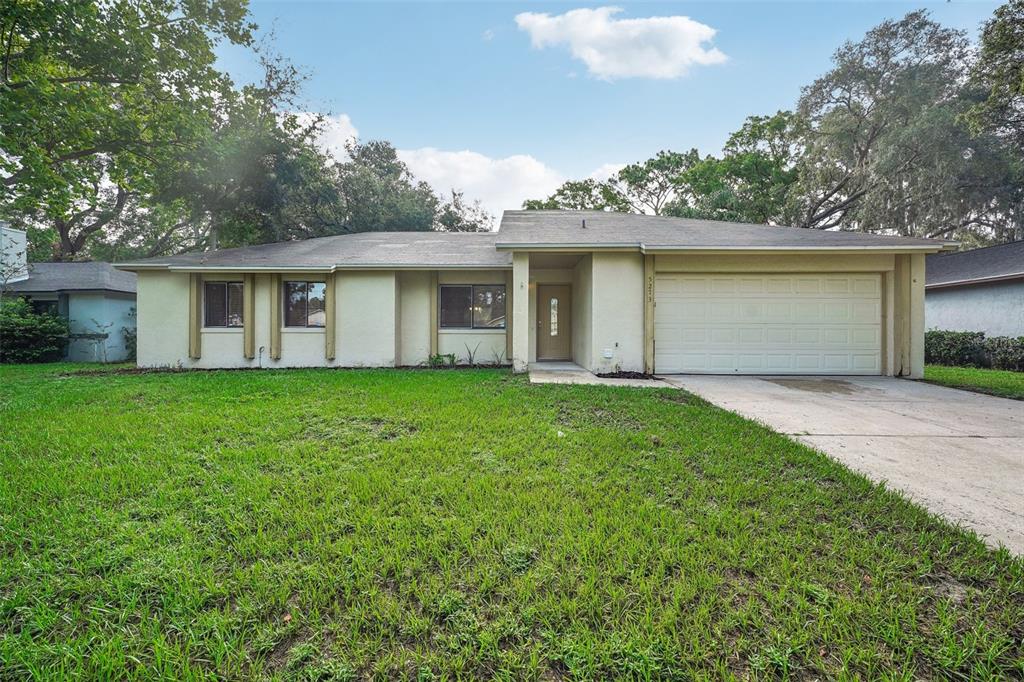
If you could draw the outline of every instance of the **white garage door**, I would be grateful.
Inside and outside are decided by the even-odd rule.
[[[878,274],[835,275],[831,274],[778,275],[774,274],[664,274],[656,276],[655,299],[655,370],[662,373],[817,374],[879,374],[881,370],[881,282]]]

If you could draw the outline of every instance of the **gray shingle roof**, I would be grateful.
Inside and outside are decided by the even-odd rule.
[[[505,211],[501,221],[498,243],[499,247],[572,245],[595,244],[638,248],[642,245],[651,250],[661,248],[728,249],[817,248],[900,247],[942,248],[944,241],[850,232],[823,231],[798,228],[595,211]]]
[[[29,279],[8,284],[8,289],[16,293],[48,293],[66,291],[101,290],[136,294],[136,277],[134,273],[117,270],[108,262],[59,262],[57,263],[29,263]]]
[[[511,266],[511,255],[497,248],[562,245],[581,248],[680,249],[733,249],[912,248],[938,250],[946,243],[936,240],[894,237],[848,232],[826,232],[804,229],[605,212],[549,211],[505,211],[499,232],[479,233],[410,232],[367,232],[147,259],[117,265],[127,270],[166,267],[176,268],[289,269],[329,270],[335,268],[425,268],[442,267],[501,268]]]
[[[953,253],[932,255],[927,258],[926,267],[926,287],[949,286],[955,283],[962,283],[966,284],[985,280],[1008,279],[1017,277],[1024,278],[1024,240],[1012,243]]]
[[[173,267],[234,268],[307,268],[315,270],[337,267],[400,267],[436,266],[493,268],[511,266],[511,255],[495,249],[495,233],[393,232],[367,232],[204,252],[135,261],[118,266],[131,269],[135,265],[150,267],[165,265]]]

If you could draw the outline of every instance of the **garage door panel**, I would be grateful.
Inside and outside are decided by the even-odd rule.
[[[877,374],[881,371],[881,279],[879,275],[841,275],[819,274],[781,275],[756,273],[741,275],[659,275],[656,280],[655,365],[658,372],[733,373],[844,373]]]

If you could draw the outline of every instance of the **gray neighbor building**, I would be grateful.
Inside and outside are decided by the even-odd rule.
[[[1024,240],[1011,243],[967,251],[935,254],[926,258],[926,329],[931,330],[972,331],[984,332],[988,336],[1024,337]]]

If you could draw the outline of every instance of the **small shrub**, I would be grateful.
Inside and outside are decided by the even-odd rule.
[[[63,358],[68,341],[69,327],[67,320],[49,313],[36,314],[27,301],[19,298],[0,302],[0,363],[35,363],[59,361]]]
[[[979,366],[984,365],[985,354],[984,349],[985,334],[981,332],[964,332],[933,330],[925,333],[925,361],[930,364],[937,364],[951,366]]]
[[[122,331],[126,352],[126,361],[136,362],[137,358],[137,326],[134,325],[130,327],[122,327]],[[129,317],[134,321],[137,315],[136,308],[133,306],[129,312]]]
[[[965,332],[934,330],[925,333],[925,359],[927,363],[950,366],[989,367],[1002,370],[1024,371],[1024,337],[987,337],[981,332]]]
[[[1024,371],[1024,337],[993,337],[984,340],[984,351],[988,365],[995,369],[1017,371]]]
[[[430,368],[456,367],[457,358],[455,354],[448,353],[450,354],[437,354],[429,356],[427,363]]]

